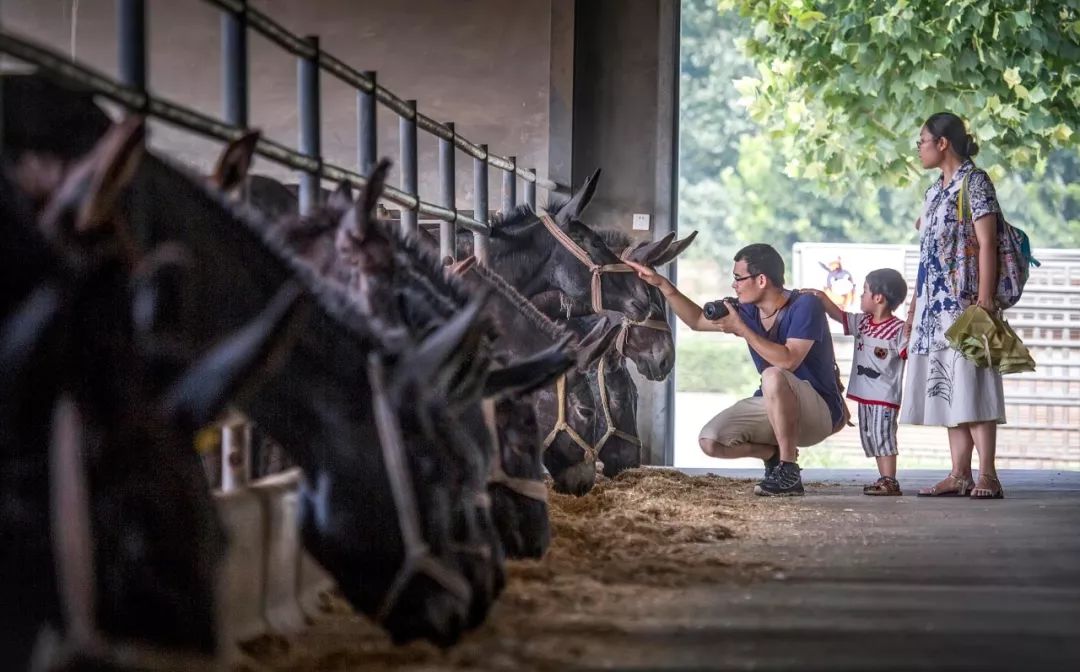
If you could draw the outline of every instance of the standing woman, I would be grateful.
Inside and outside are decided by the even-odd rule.
[[[1001,373],[991,367],[978,367],[947,343],[945,332],[966,308],[975,303],[993,313],[997,310],[994,299],[998,280],[998,218],[1000,211],[993,184],[986,172],[975,167],[973,159],[980,149],[960,118],[946,111],[931,115],[922,128],[917,146],[923,168],[941,170],[940,178],[927,189],[920,221],[920,257],[913,310],[909,313],[910,343],[901,423],[947,427],[953,468],[947,477],[932,487],[919,491],[919,496],[970,496],[974,498],[1001,498],[1004,494],[995,469],[997,424],[1006,421]],[[971,220],[964,220],[958,210],[958,196],[966,177]],[[979,450],[979,482],[972,481],[972,449]]]

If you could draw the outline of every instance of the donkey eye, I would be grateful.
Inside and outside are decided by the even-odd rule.
[[[580,406],[575,407],[575,411],[582,419],[587,420],[591,419],[594,415],[594,409],[588,407]]]

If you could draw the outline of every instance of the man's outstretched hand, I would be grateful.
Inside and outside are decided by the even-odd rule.
[[[636,271],[639,277],[645,282],[661,289],[665,294],[666,284],[669,288],[672,284],[654,269],[636,262],[626,260],[622,260],[625,264]]]

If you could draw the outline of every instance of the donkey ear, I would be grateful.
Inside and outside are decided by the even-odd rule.
[[[469,335],[490,293],[490,289],[484,288],[461,310],[451,319],[427,338],[407,357],[412,364],[410,373],[419,380],[434,379],[445,366],[455,352],[459,350]]]
[[[145,123],[141,117],[131,116],[111,127],[85,158],[70,171],[46,206],[42,219],[45,227],[56,226],[69,215],[73,215],[72,223],[76,232],[83,233],[93,231],[114,219],[121,195],[131,181],[144,155]]]
[[[229,142],[219,158],[210,179],[213,184],[220,190],[228,192],[242,185],[247,176],[253,161],[254,153],[261,134],[257,129],[245,133],[240,137]]]
[[[675,241],[665,250],[657,255],[657,257],[649,262],[652,267],[656,268],[670,262],[687,249],[696,237],[699,232],[693,231],[690,235],[683,239]]]
[[[579,219],[582,214],[594,196],[601,171],[599,167],[574,194],[571,198],[557,213],[557,219],[561,222],[568,222],[575,219]]]
[[[620,332],[622,325],[610,321],[605,317],[601,317],[593,328],[579,342],[577,352],[577,369],[583,371],[594,365],[608,351]]]
[[[568,335],[558,343],[523,360],[519,360],[503,368],[491,371],[485,383],[483,397],[519,397],[554,382],[558,377],[575,365],[575,358],[565,350],[572,336]]]
[[[379,199],[383,191],[387,175],[391,165],[390,160],[385,158],[380,160],[369,176],[360,198],[344,217],[342,223],[348,234],[357,242],[363,242],[369,235],[376,220],[375,210]]]
[[[351,183],[347,180],[342,180],[327,201],[327,206],[332,209],[339,210],[346,210],[352,207],[354,203],[354,197]]]
[[[210,422],[225,403],[238,394],[242,387],[259,374],[267,375],[279,366],[292,341],[291,337],[301,321],[301,315],[308,304],[300,300],[302,292],[298,284],[290,281],[283,286],[255,319],[218,345],[188,369],[185,373],[165,394],[163,405],[166,418],[192,431]]]
[[[16,384],[33,365],[38,348],[47,332],[54,323],[60,309],[60,291],[49,283],[40,285],[31,291],[6,317],[0,324],[0,371],[4,371],[4,376],[0,377],[0,397],[4,397],[12,391],[8,386]]]
[[[641,243],[624,253],[623,257],[632,261],[648,265],[652,259],[668,248],[671,244],[676,233],[670,232],[657,241],[646,241]]]

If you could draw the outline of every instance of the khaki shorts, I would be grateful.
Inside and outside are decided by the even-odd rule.
[[[764,397],[752,397],[741,400],[718,414],[701,429],[700,438],[714,441],[725,446],[731,446],[748,443],[767,445],[778,445],[774,431],[768,419]],[[813,388],[809,382],[800,379],[790,372],[783,369],[784,377],[796,395],[799,412],[796,443],[802,448],[819,443],[834,433],[831,413],[825,401]]]

